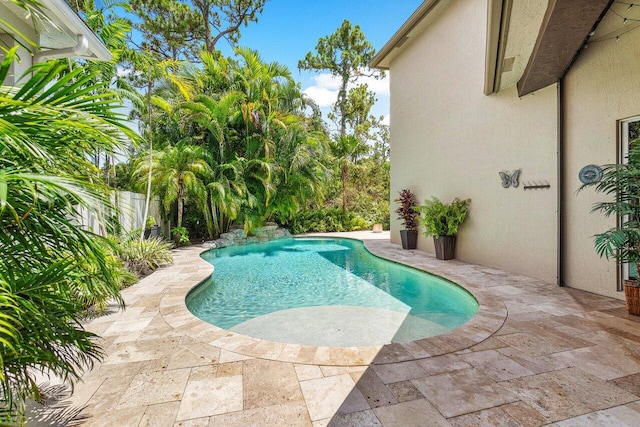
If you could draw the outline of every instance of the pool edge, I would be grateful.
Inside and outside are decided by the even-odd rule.
[[[351,239],[363,242],[368,252],[380,258],[433,274],[457,285],[472,295],[479,304],[478,311],[468,322],[449,332],[432,337],[405,343],[394,343],[381,346],[351,347],[317,347],[273,342],[254,338],[219,328],[198,318],[189,311],[185,303],[188,294],[210,276],[214,267],[199,256],[208,250],[200,245],[179,250],[192,253],[198,258],[198,274],[202,270],[203,275],[170,288],[160,301],[160,314],[170,326],[188,333],[195,340],[241,356],[303,364],[334,366],[364,366],[372,364],[384,364],[421,359],[460,351],[482,342],[497,332],[505,322],[507,314],[506,306],[501,302],[485,298],[482,292],[475,292],[468,287],[480,289],[477,284],[463,283],[440,272],[436,273],[419,265],[422,260],[431,256],[425,252],[414,251],[403,253],[403,257],[416,258],[411,262],[390,258],[377,246],[381,242],[395,250],[398,246],[382,240]],[[329,238],[340,236],[325,236]]]

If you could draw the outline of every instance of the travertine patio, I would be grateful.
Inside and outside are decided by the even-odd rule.
[[[128,309],[89,321],[86,328],[104,337],[105,361],[86,374],[70,398],[62,388],[51,386],[48,406],[32,408],[29,425],[180,426],[408,426],[549,425],[566,426],[605,425],[636,426],[640,417],[640,319],[627,315],[623,302],[557,286],[491,268],[454,261],[443,262],[422,251],[406,251],[387,241],[389,236],[364,232],[352,236],[363,238],[372,253],[426,270],[458,283],[474,293],[482,308],[470,322],[450,333],[421,341],[377,347],[342,348],[314,347],[268,342],[230,333],[198,320],[184,306],[185,293],[210,273],[212,267],[197,256],[202,249],[193,247],[176,251],[174,264],[160,270],[123,292]]]

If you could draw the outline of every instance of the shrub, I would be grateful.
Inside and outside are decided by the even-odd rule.
[[[125,265],[128,270],[135,273],[140,276],[145,276],[150,274],[162,265],[171,263],[173,259],[170,251],[171,247],[171,243],[166,242],[159,238],[151,238],[143,241],[135,240],[125,241],[119,245],[118,252],[119,257],[123,260]]]
[[[361,216],[357,215],[355,215],[350,221],[350,231],[356,231],[369,229],[371,227],[371,223]]]
[[[178,246],[185,246],[190,244],[189,233],[188,229],[185,227],[174,227],[171,231],[176,239],[178,240],[176,242]]]
[[[85,309],[93,308],[97,313],[102,313],[106,307],[107,303],[113,296],[109,289],[109,285],[105,280],[104,270],[108,272],[109,276],[116,285],[119,290],[123,289],[137,282],[139,277],[133,272],[126,268],[125,263],[111,250],[104,245],[103,263],[100,265],[90,262],[83,262],[77,270],[69,274],[68,279],[71,287],[74,291],[74,298],[81,303]]]
[[[369,221],[362,217],[353,213],[345,212],[338,208],[329,208],[325,209],[304,210],[297,213],[289,219],[280,222],[284,227],[288,228],[291,233],[296,234],[311,232],[338,232],[368,229],[371,225]]]
[[[366,214],[363,214],[363,217],[370,225],[373,224],[379,223],[383,225],[383,229],[388,230],[390,229],[390,207],[388,201],[383,201],[379,203],[377,202],[372,203]]]

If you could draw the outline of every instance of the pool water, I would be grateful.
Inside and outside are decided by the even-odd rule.
[[[212,276],[189,293],[185,302],[190,311],[199,318],[217,326],[260,338],[311,345],[361,345],[411,341],[446,332],[467,322],[478,310],[478,302],[466,290],[448,281],[421,271],[376,257],[369,253],[360,241],[336,238],[296,238],[242,246],[236,246],[211,250],[202,254],[203,258],[215,267]]]

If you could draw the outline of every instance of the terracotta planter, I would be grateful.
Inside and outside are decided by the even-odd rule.
[[[434,241],[436,256],[437,259],[444,260],[449,260],[455,258],[455,248],[456,236],[441,236],[438,238],[434,237]]]
[[[637,280],[623,280],[624,287],[625,297],[627,307],[629,314],[633,315],[640,316],[640,288],[639,284]]]
[[[400,232],[401,236],[402,244],[403,249],[416,249],[417,245],[417,240],[418,234],[417,230],[401,230]]]

